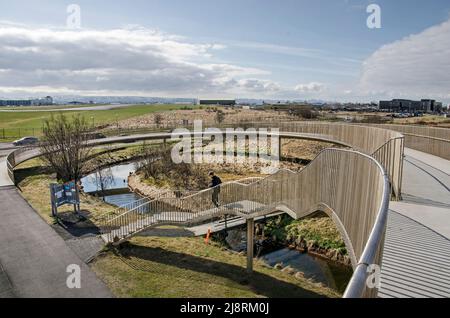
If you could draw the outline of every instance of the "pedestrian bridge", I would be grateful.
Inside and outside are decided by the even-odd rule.
[[[234,183],[222,184],[220,193],[221,207],[215,208],[211,201],[212,189],[208,189],[193,195],[181,198],[162,198],[145,203],[145,208],[137,207],[106,219],[103,226],[105,240],[112,243],[118,243],[152,226],[166,224],[173,224],[186,226],[217,218],[223,215],[236,215],[246,219],[251,230],[254,218],[280,211],[287,213],[295,218],[301,218],[319,210],[324,212],[333,218],[345,241],[352,261],[354,273],[345,293],[344,297],[375,297],[378,293],[378,288],[367,288],[368,266],[382,264],[383,245],[388,217],[389,199],[400,200],[402,192],[402,181],[404,146],[404,137],[401,133],[382,127],[371,127],[330,123],[316,123],[301,122],[295,123],[278,124],[281,138],[303,138],[325,141],[352,146],[353,150],[329,149],[324,150],[306,167],[298,173],[282,170],[276,174],[250,184]],[[100,144],[109,144],[150,139],[170,139],[170,134],[155,134],[112,138],[93,142]],[[424,139],[428,138],[433,147],[429,149],[429,153],[438,153],[444,158],[448,155],[444,147],[449,145],[441,138],[410,134],[409,138]],[[40,154],[35,150],[25,150],[8,157],[9,175],[14,177],[13,169],[18,163]],[[417,147],[422,147],[424,143],[420,142]],[[249,230],[249,238],[254,234]]]

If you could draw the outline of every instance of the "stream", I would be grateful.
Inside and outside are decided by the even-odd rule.
[[[284,267],[289,266],[296,270],[304,273],[304,277],[323,284],[341,293],[343,293],[353,273],[352,269],[325,259],[313,256],[312,255],[287,248],[283,248],[264,255],[260,258],[263,260],[269,265],[273,267],[277,264],[282,264]]]
[[[315,282],[324,284],[328,287],[337,291],[343,293],[354,271],[349,267],[345,266],[324,258],[318,257],[292,249],[274,244],[260,245],[257,243],[255,247],[255,257],[258,257],[268,265],[272,267],[280,263],[283,268],[289,266],[295,270],[303,273],[305,278],[311,279]],[[228,230],[228,234],[225,240],[232,250],[239,252],[246,252],[246,227],[240,227]]]

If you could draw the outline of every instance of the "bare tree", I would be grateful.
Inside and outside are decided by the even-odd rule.
[[[92,146],[88,144],[89,134],[89,125],[83,116],[78,115],[68,119],[64,114],[60,114],[44,121],[43,134],[44,135],[40,146],[43,157],[46,162],[57,174],[57,179],[64,182],[73,181],[78,182],[85,171],[86,165],[92,151]]]
[[[172,187],[178,190],[200,190],[206,188],[208,185],[208,179],[207,174],[202,171],[199,167],[193,164],[183,163],[175,164],[171,158],[171,147],[162,148],[154,147],[143,144],[142,152],[144,155],[144,159],[141,164],[139,170],[143,172],[144,178],[151,179],[157,183],[166,184],[168,180],[173,181]]]
[[[216,114],[215,119],[218,124],[221,124],[225,119],[225,113],[221,110],[220,109],[216,111]]]
[[[315,111],[310,107],[301,107],[299,108],[291,109],[291,113],[295,116],[301,117],[305,119],[315,119],[318,117],[318,113]]]
[[[161,114],[155,114],[154,120],[157,128],[160,128],[161,124],[162,124],[163,118]]]

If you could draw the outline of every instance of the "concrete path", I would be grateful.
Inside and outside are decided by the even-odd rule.
[[[0,187],[0,194],[0,297],[54,297],[73,298],[112,297],[111,293],[104,283],[100,281],[90,269],[74,252],[66,243],[28,204],[20,195],[15,187]],[[70,264],[75,264],[81,267],[81,289],[69,289],[66,284],[69,273],[65,272]]]
[[[450,161],[411,149],[405,149],[405,156],[403,184],[403,202],[391,202],[384,249],[381,279],[380,297],[399,297],[403,298],[412,297],[450,297]]]
[[[8,174],[6,157],[0,157],[0,187],[14,185],[10,178]]]

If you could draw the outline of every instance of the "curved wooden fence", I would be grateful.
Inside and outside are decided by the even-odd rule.
[[[403,152],[403,137],[400,133],[376,127],[314,122],[261,124],[260,128],[280,128],[282,138],[301,138],[303,134],[310,134],[302,137],[352,146],[356,151],[329,149],[323,151],[304,169],[299,173],[289,173],[285,171],[248,185],[234,183],[221,188],[220,197],[225,211],[211,206],[211,189],[205,190],[194,196],[182,198],[161,199],[153,202],[151,207],[142,211],[136,208],[108,221],[104,227],[108,241],[121,240],[155,224],[167,223],[182,224],[196,222],[225,214],[234,214],[249,218],[282,210],[296,218],[300,218],[318,210],[326,212],[334,219],[346,242],[355,271],[345,295],[351,297],[372,296],[376,295],[376,289],[366,289],[367,267],[372,264],[380,264],[389,198],[390,185],[398,198],[401,193],[401,176]],[[151,139],[170,139],[170,132],[146,135],[120,137],[92,142],[99,145]],[[17,164],[39,155],[39,149],[24,149],[12,153],[8,158],[8,165],[12,170]]]
[[[421,126],[397,125],[375,125],[378,127],[395,131],[402,133],[405,137],[405,146],[409,148],[435,155],[445,159],[450,160],[450,129],[448,128],[425,127]]]
[[[397,200],[401,200],[401,192],[404,150],[404,137],[401,133],[379,127],[370,127],[337,123],[319,122],[287,122],[285,123],[270,123],[269,126],[278,128],[283,132],[291,132],[317,134],[326,137],[339,143],[350,145],[353,149],[374,157],[382,164],[389,176],[393,195]],[[259,127],[264,127],[260,124]]]
[[[221,185],[219,197],[220,207],[215,207],[211,198],[216,189],[208,189],[184,198],[163,198],[144,203],[139,207],[107,220],[102,226],[105,241],[117,244],[153,226],[166,225],[178,225],[189,226],[225,215],[235,215],[250,219],[282,210],[297,219],[320,210],[332,217],[344,238],[356,274],[352,279],[346,292],[347,297],[375,296],[378,290],[366,288],[367,268],[370,264],[381,265],[382,245],[386,225],[390,193],[388,177],[383,168],[374,158],[355,151],[332,149],[325,149],[307,167],[298,173],[282,170],[276,174],[250,184],[232,182]]]

